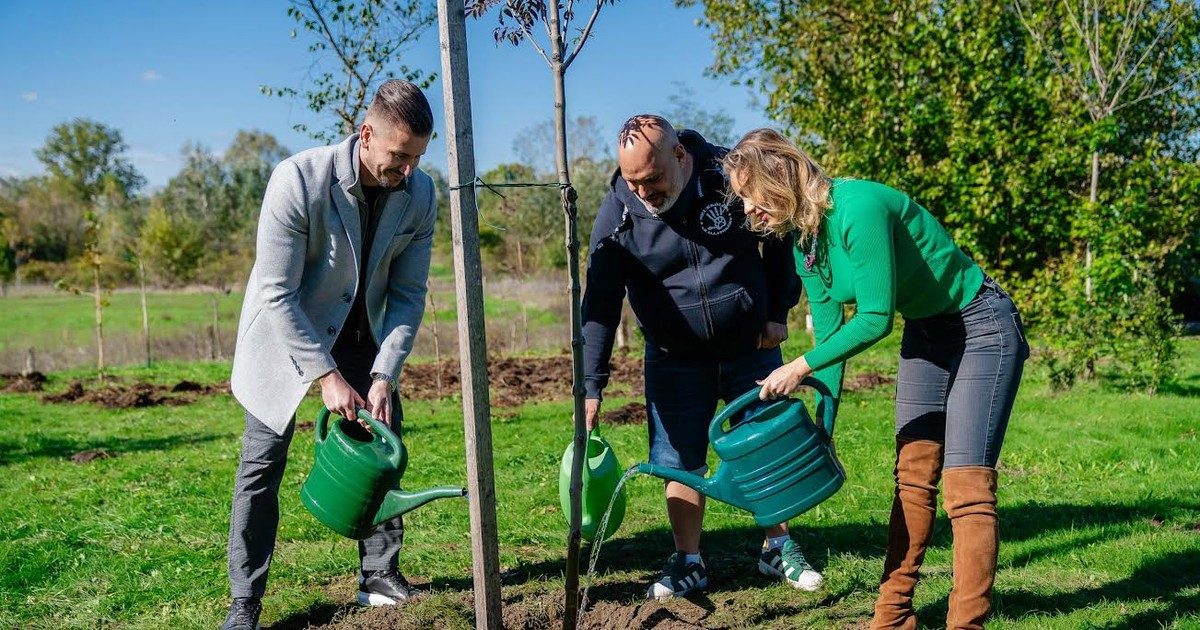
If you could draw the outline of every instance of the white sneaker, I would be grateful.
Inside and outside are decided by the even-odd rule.
[[[671,555],[663,569],[659,580],[649,586],[646,598],[660,600],[683,596],[694,591],[702,590],[707,587],[707,572],[702,560],[698,562],[687,562],[684,552],[677,551]]]
[[[783,579],[794,588],[806,591],[816,591],[823,583],[823,577],[808,562],[798,546],[793,541],[787,540],[782,547],[763,551],[759,558],[758,570],[765,575]]]

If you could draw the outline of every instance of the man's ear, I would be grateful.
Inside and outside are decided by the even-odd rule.
[[[360,128],[360,142],[365,148],[368,145],[373,135],[373,131],[371,126],[368,122],[363,122]]]

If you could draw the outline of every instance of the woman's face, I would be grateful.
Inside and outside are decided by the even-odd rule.
[[[744,190],[745,176],[741,171],[731,171],[730,176],[730,182],[733,192],[742,200],[744,212],[751,221],[751,225],[761,225],[774,230],[783,223],[776,212],[764,205],[762,201],[750,195]]]

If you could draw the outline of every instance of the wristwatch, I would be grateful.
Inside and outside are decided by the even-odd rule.
[[[397,382],[395,377],[382,373],[376,372],[372,372],[371,377],[373,381],[384,381],[388,383],[389,389],[390,391],[395,392],[397,388]]]

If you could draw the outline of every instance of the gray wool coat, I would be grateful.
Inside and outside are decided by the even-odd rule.
[[[292,156],[277,165],[269,181],[259,219],[255,259],[246,290],[239,323],[231,382],[232,393],[244,408],[280,435],[285,431],[311,382],[336,367],[330,351],[348,315],[357,291],[359,274],[366,273],[366,304],[372,333],[379,350],[371,371],[397,376],[411,350],[423,315],[436,209],[434,186],[428,174],[414,168],[406,189],[387,196],[365,270],[360,268],[362,238],[357,200],[349,191],[358,181],[357,133],[339,144],[311,149]]]

